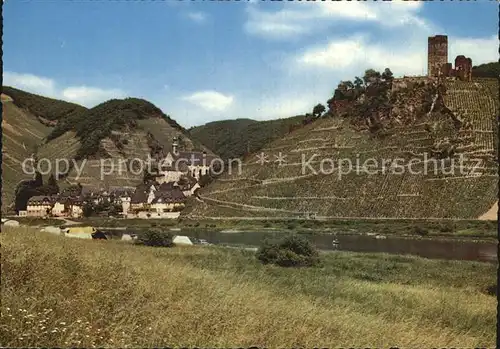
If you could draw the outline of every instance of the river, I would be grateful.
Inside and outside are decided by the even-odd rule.
[[[492,262],[497,262],[498,245],[496,241],[475,240],[470,239],[449,237],[445,238],[431,237],[412,237],[351,234],[334,235],[323,233],[304,233],[300,235],[308,239],[320,250],[328,251],[377,252],[403,255],[408,254],[427,258]],[[278,238],[287,234],[287,232],[279,232],[233,231],[229,232],[202,230],[184,230],[180,231],[172,231],[171,234],[184,235],[199,239],[204,239],[210,243],[218,245],[249,247],[258,247],[265,238]],[[137,229],[127,233],[138,233]]]

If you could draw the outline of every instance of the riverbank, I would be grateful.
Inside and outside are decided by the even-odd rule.
[[[369,235],[420,237],[431,237],[475,239],[487,239],[491,240],[497,238],[497,222],[480,220],[433,220],[375,219],[332,220],[328,221],[310,220],[295,220],[291,221],[277,220],[233,220],[221,221],[205,220],[198,221],[183,219],[178,220],[156,219],[119,219],[92,217],[76,220],[79,225],[89,225],[106,228],[119,228],[138,229],[155,228],[167,230],[173,228],[196,230],[211,230],[231,232],[258,231],[268,232],[277,231],[285,231],[307,233],[312,234],[317,233],[321,234],[350,235],[356,234]]]
[[[100,241],[67,239],[24,228],[4,228],[2,236],[2,325],[0,333],[4,346],[198,346],[230,347],[255,345],[272,348],[281,346],[330,347],[350,344],[362,347],[415,346],[493,347],[495,342],[496,314],[496,298],[492,293],[492,285],[496,284],[496,264],[422,259],[417,257],[343,252],[322,254],[323,265],[316,268],[288,269],[261,265],[250,251],[212,247],[154,248],[136,246],[118,241]]]

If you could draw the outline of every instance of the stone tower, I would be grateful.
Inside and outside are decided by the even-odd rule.
[[[446,35],[436,35],[428,38],[428,76],[433,77],[438,76],[439,71],[448,63],[448,39]]]

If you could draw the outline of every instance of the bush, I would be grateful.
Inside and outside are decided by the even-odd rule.
[[[416,226],[414,229],[414,233],[419,235],[421,236],[425,236],[429,234],[427,233],[429,233],[427,229],[421,226]]]
[[[173,238],[171,234],[157,231],[151,230],[139,235],[135,243],[139,245],[149,246],[156,247],[172,247],[176,245],[173,242]]]
[[[496,284],[494,284],[487,286],[484,291],[486,292],[485,293],[492,296],[496,296],[498,292],[498,289]]]
[[[446,233],[455,231],[455,224],[452,222],[448,222],[441,224],[439,227],[440,232]]]
[[[265,240],[257,252],[257,257],[263,264],[275,264],[284,267],[313,266],[319,264],[319,254],[315,247],[306,239],[295,234],[292,234],[279,241],[275,241]]]

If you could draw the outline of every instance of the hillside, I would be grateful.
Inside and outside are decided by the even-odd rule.
[[[143,173],[139,171],[138,161],[131,165],[131,159],[145,160],[150,156],[160,156],[171,152],[173,138],[178,137],[180,150],[208,150],[199,143],[190,139],[187,131],[150,102],[138,98],[116,99],[105,102],[91,109],[87,109],[76,105],[31,94],[12,88],[3,89],[14,96],[3,94],[2,103],[4,108],[2,128],[4,132],[2,210],[6,209],[12,202],[17,183],[23,179],[32,179],[31,175],[22,175],[21,163],[25,159],[35,153],[42,171],[49,173],[49,164],[54,174],[57,160],[61,163],[60,171],[65,173],[68,169],[64,163],[68,161],[70,172],[60,178],[59,184],[61,188],[78,183],[91,186],[134,186],[142,181]],[[104,176],[101,180],[101,160]],[[57,119],[57,123],[50,123]]]
[[[474,77],[493,78],[498,79],[500,76],[500,62],[490,62],[492,63],[488,63],[482,64],[478,66],[474,66],[472,69],[472,73]]]
[[[10,97],[16,106],[29,112],[39,118],[42,122],[49,123],[53,121],[57,122],[59,120],[87,110],[86,108],[77,104],[67,102],[30,93],[8,86],[2,86],[2,93]]]
[[[22,162],[33,154],[44,139],[50,132],[51,128],[44,125],[32,114],[28,110],[20,108],[15,104],[10,96],[2,94],[2,195],[2,210],[6,209],[9,204],[13,201],[15,187],[21,180],[32,179],[33,175],[25,174],[22,169]]]
[[[132,98],[127,98],[122,100],[114,99],[103,103],[80,114],[75,114],[69,118],[61,120],[48,137],[49,141],[40,148],[38,157],[46,157],[54,163],[59,158],[75,159],[76,163],[74,167],[64,179],[64,185],[79,184],[93,186],[135,186],[143,179],[143,173],[139,171],[139,163],[136,159],[146,160],[150,156],[154,157],[164,155],[172,151],[172,142],[175,137],[180,138],[180,148],[186,150],[206,150],[203,146],[196,142],[191,141],[184,129],[150,102],[142,99]],[[105,175],[101,181],[101,161],[104,165],[102,170]],[[80,177],[77,171],[81,167]]]
[[[243,164],[242,173],[227,174],[201,191],[200,196],[203,202],[194,202],[194,206],[183,214],[193,218],[249,217],[303,217],[311,214],[322,217],[477,218],[488,211],[497,201],[498,166],[495,151],[498,146],[496,117],[498,113],[498,81],[493,79],[477,79],[472,82],[448,81],[438,88],[424,79],[415,80],[394,80],[392,89],[376,93],[353,94],[352,103],[345,99],[356,87],[339,86],[338,96],[329,101],[333,117],[320,119],[266,145],[262,150],[268,159],[261,165],[253,155]],[[401,158],[400,168],[391,169],[387,161],[385,169],[381,164],[383,159],[393,160]],[[274,162],[280,154],[285,156],[286,163],[280,165]],[[401,164],[412,165],[412,172],[405,168]],[[465,158],[462,164],[458,162],[462,154]],[[449,173],[451,166],[455,166],[455,173]],[[479,168],[472,171],[478,160]],[[437,161],[438,171],[433,170]]]
[[[201,126],[195,127],[189,130],[191,137],[203,144],[220,156],[224,160],[244,157],[245,154],[250,154],[256,152],[266,144],[274,140],[282,137],[290,131],[290,127],[301,124],[305,116],[296,116],[288,118],[265,121],[259,121],[247,119],[226,120],[211,122]]]

